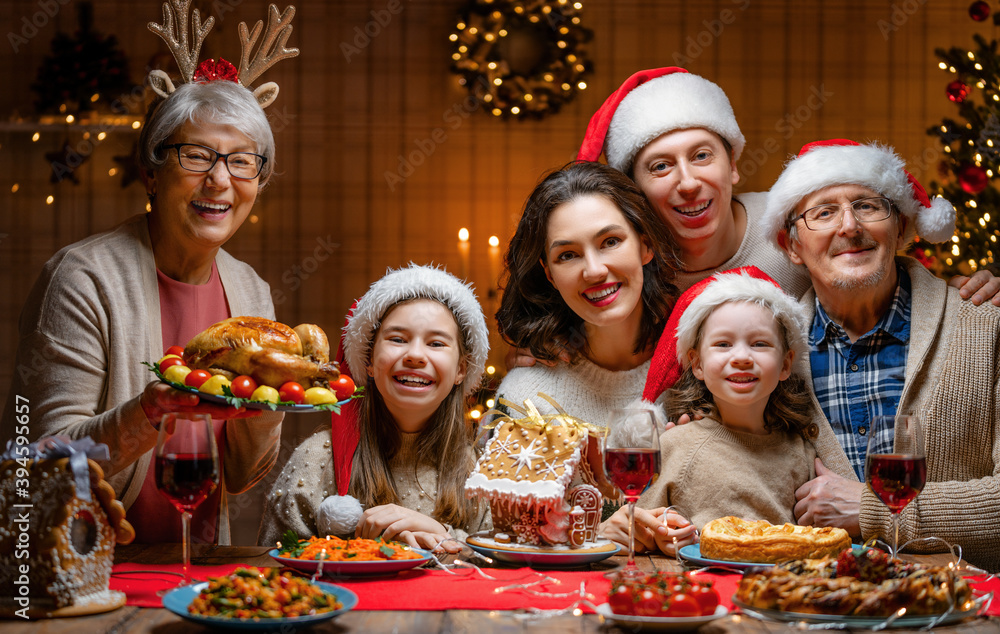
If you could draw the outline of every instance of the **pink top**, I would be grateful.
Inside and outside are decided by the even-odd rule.
[[[157,269],[162,340],[164,350],[173,345],[183,346],[196,335],[210,326],[231,316],[222,283],[214,261],[210,279],[205,285],[187,284],[171,279]],[[128,520],[136,530],[136,543],[180,543],[182,539],[180,513],[156,488],[155,461],[151,464],[138,497],[128,511]],[[215,543],[220,502],[224,484],[220,483],[209,497],[194,510],[191,525],[191,540],[197,543]],[[224,421],[213,420],[221,467],[224,450]]]

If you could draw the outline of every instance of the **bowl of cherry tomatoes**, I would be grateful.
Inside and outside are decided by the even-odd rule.
[[[728,614],[728,609],[720,603],[720,596],[710,580],[699,578],[688,573],[654,572],[633,576],[617,575],[613,577],[607,603],[600,605],[597,610],[604,618],[622,626],[641,626],[645,629],[691,629]]]

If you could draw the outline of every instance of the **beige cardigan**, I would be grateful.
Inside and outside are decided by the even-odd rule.
[[[899,412],[919,414],[923,422],[927,460],[927,483],[920,496],[903,511],[900,518],[900,544],[917,537],[936,536],[962,546],[965,559],[992,572],[1000,571],[1000,372],[1000,309],[988,303],[978,307],[960,298],[958,291],[928,272],[918,261],[903,257],[896,260],[906,268],[912,283],[911,335]],[[858,480],[814,396],[820,433],[816,450],[825,464],[847,479]],[[890,518],[886,508],[867,487],[862,496],[860,519],[863,538],[889,534]],[[810,324],[815,311],[815,296],[811,290],[803,299]]]
[[[19,323],[19,337],[13,380],[3,420],[13,421],[15,397],[28,398],[30,409],[29,440],[62,433],[73,438],[90,437],[109,446],[111,459],[106,476],[127,509],[136,500],[149,467],[157,434],[139,405],[139,395],[154,377],[141,362],[157,360],[162,354],[159,298],[155,265],[145,215],[140,213],[113,229],[63,248],[47,262],[26,301]],[[269,471],[276,461],[282,414],[268,413],[258,418],[227,421],[224,438],[225,491],[236,494],[249,489]],[[231,314],[275,317],[268,285],[248,266],[219,249],[216,262]],[[226,496],[223,492],[218,535],[219,544],[230,543]],[[12,431],[5,425],[5,440]]]

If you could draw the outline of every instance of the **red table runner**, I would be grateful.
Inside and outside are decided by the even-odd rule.
[[[347,588],[359,596],[358,610],[393,610],[406,611],[459,609],[478,610],[511,610],[528,607],[550,610],[567,608],[578,600],[579,596],[539,596],[535,593],[558,594],[577,593],[582,582],[590,602],[596,605],[606,602],[610,583],[601,572],[585,571],[537,571],[526,568],[514,569],[482,569],[491,579],[484,578],[474,569],[458,569],[454,575],[442,570],[407,570],[392,576],[365,578],[326,578],[322,579]],[[136,563],[126,563],[113,566],[111,589],[126,592],[127,605],[156,608],[163,607],[157,591],[178,584],[180,577],[163,573],[179,573],[183,569],[180,564],[156,566],[160,574],[128,572],[140,570],[148,571],[152,566]],[[742,575],[731,573],[700,573],[698,577],[707,577],[713,581],[727,607],[732,608],[731,599]],[[191,566],[191,572],[194,579],[203,580],[210,576],[224,576],[236,569],[238,564],[211,566]],[[971,584],[980,594],[992,591],[1000,596],[1000,579]],[[990,615],[1000,615],[1000,597],[986,611]],[[497,592],[502,587],[531,584],[530,588],[512,588]],[[593,612],[588,607],[580,606],[586,612]],[[546,576],[555,581],[545,581]]]

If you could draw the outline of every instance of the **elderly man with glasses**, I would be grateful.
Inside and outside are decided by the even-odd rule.
[[[993,304],[973,305],[911,258],[896,255],[918,233],[923,240],[946,241],[953,233],[954,209],[941,198],[931,200],[891,148],[836,140],[809,144],[788,164],[770,192],[763,223],[793,263],[805,267],[814,287],[803,299],[810,317],[808,363],[815,395],[815,413],[821,432],[818,444],[817,477],[797,490],[795,514],[801,524],[843,526],[856,538],[879,536],[891,542],[889,510],[864,483],[864,463],[872,421],[877,417],[915,414],[922,419],[926,449],[927,483],[920,495],[901,512],[899,543],[933,536],[961,546],[968,561],[994,572],[1000,570],[1000,311]],[[941,548],[941,542],[925,540],[914,548]]]

